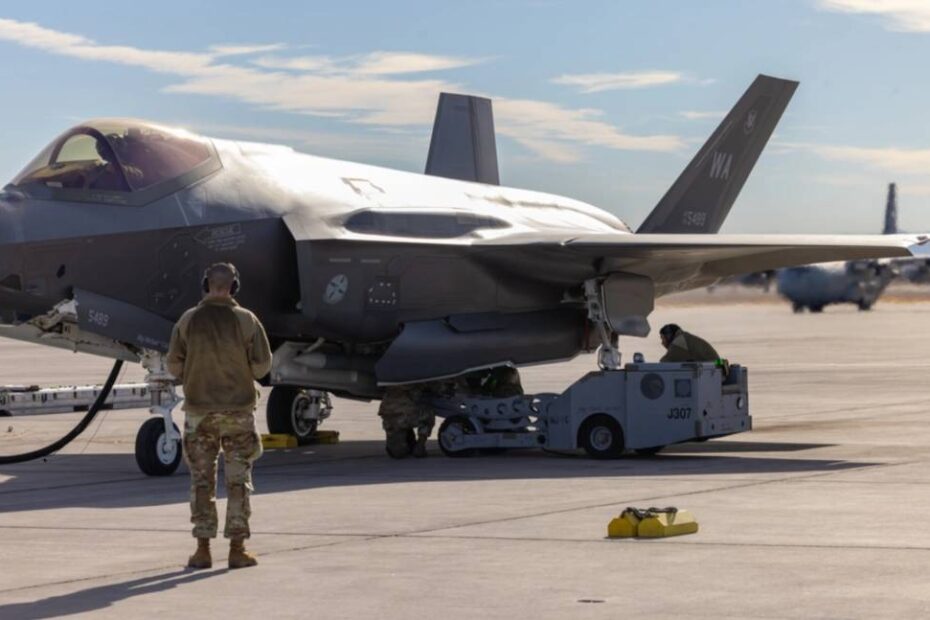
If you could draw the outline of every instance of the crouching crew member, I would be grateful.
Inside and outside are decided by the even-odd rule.
[[[184,313],[173,329],[168,356],[168,370],[183,383],[185,419],[183,451],[191,473],[191,521],[198,544],[196,552],[189,558],[188,567],[198,569],[211,568],[210,539],[216,537],[218,524],[215,498],[218,454],[222,450],[224,457],[227,503],[224,536],[230,540],[228,568],[239,568],[257,565],[255,557],[244,549],[244,541],[250,537],[249,519],[251,512],[249,498],[252,488],[252,466],[263,452],[254,417],[257,394],[254,381],[266,375],[271,369],[271,353],[265,330],[255,315],[237,304],[233,297],[239,290],[239,276],[235,266],[220,262],[207,269],[203,279],[204,297],[200,304]]]
[[[431,384],[412,384],[410,385],[391,386],[386,389],[377,414],[382,418],[382,426],[386,436],[386,452],[393,458],[400,459],[412,455],[418,458],[427,457],[426,443],[435,423],[435,413],[427,402],[433,391]]]
[[[667,324],[660,329],[660,336],[662,344],[667,350],[666,354],[659,361],[663,363],[672,362],[717,362],[720,358],[716,350],[705,340],[693,334],[684,331],[677,324]]]
[[[466,376],[466,383],[469,393],[497,398],[506,398],[523,395],[524,391],[518,369],[508,366],[500,366],[491,369],[478,371]]]

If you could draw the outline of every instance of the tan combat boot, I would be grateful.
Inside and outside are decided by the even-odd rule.
[[[194,569],[207,569],[212,568],[212,559],[210,549],[210,538],[197,538],[198,544],[197,549],[194,554],[189,557],[187,567]]]
[[[244,543],[244,539],[238,538],[230,540],[230,548],[228,562],[228,568],[235,569],[256,566],[258,563],[256,557],[252,554],[245,550]]]

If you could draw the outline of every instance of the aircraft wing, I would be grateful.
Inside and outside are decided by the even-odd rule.
[[[657,295],[700,287],[728,276],[813,263],[878,258],[930,256],[930,237],[923,235],[787,235],[761,234],[755,235],[606,234],[581,236],[561,241],[559,252],[599,262],[600,273],[624,272],[647,276],[655,282]],[[537,240],[543,247],[550,242]]]

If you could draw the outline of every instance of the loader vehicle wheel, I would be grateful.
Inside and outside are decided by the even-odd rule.
[[[299,445],[305,445],[311,442],[318,428],[318,420],[307,416],[308,411],[313,404],[306,390],[293,386],[275,386],[269,395],[266,407],[266,421],[270,433],[292,435],[296,437]]]
[[[596,414],[585,419],[579,430],[577,443],[591,457],[597,459],[612,459],[621,457],[625,449],[625,441],[621,425],[612,417],[605,414]]]
[[[169,476],[176,471],[180,463],[182,455],[182,447],[181,442],[166,438],[164,420],[160,417],[149,418],[140,428],[135,439],[135,456],[137,464],[142,472],[150,476]],[[178,426],[173,424],[175,432],[178,432]]]
[[[469,417],[462,415],[454,415],[445,419],[439,428],[438,437],[439,447],[446,456],[457,458],[474,456],[478,451],[473,448],[456,448],[458,443],[464,436],[477,434],[477,429],[472,421]]]

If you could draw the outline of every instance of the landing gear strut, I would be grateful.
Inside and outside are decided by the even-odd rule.
[[[598,352],[598,366],[603,370],[618,370],[622,368],[622,358],[618,346],[618,334],[612,329],[608,320],[600,282],[594,279],[586,281],[584,285],[584,296],[588,312],[588,319],[594,324],[601,342]]]
[[[142,356],[142,365],[148,372],[145,379],[150,391],[150,413],[160,417],[147,420],[138,431],[135,443],[135,457],[140,470],[148,476],[167,476],[173,474],[179,466],[182,455],[181,434],[172,419],[172,411],[182,399],[177,395],[173,377],[167,370],[165,354],[147,350]]]
[[[299,445],[305,445],[312,442],[317,431],[319,424],[331,414],[332,404],[328,393],[317,390],[281,385],[273,388],[268,399],[266,411],[266,418],[269,431],[274,434],[280,433],[296,436]]]

